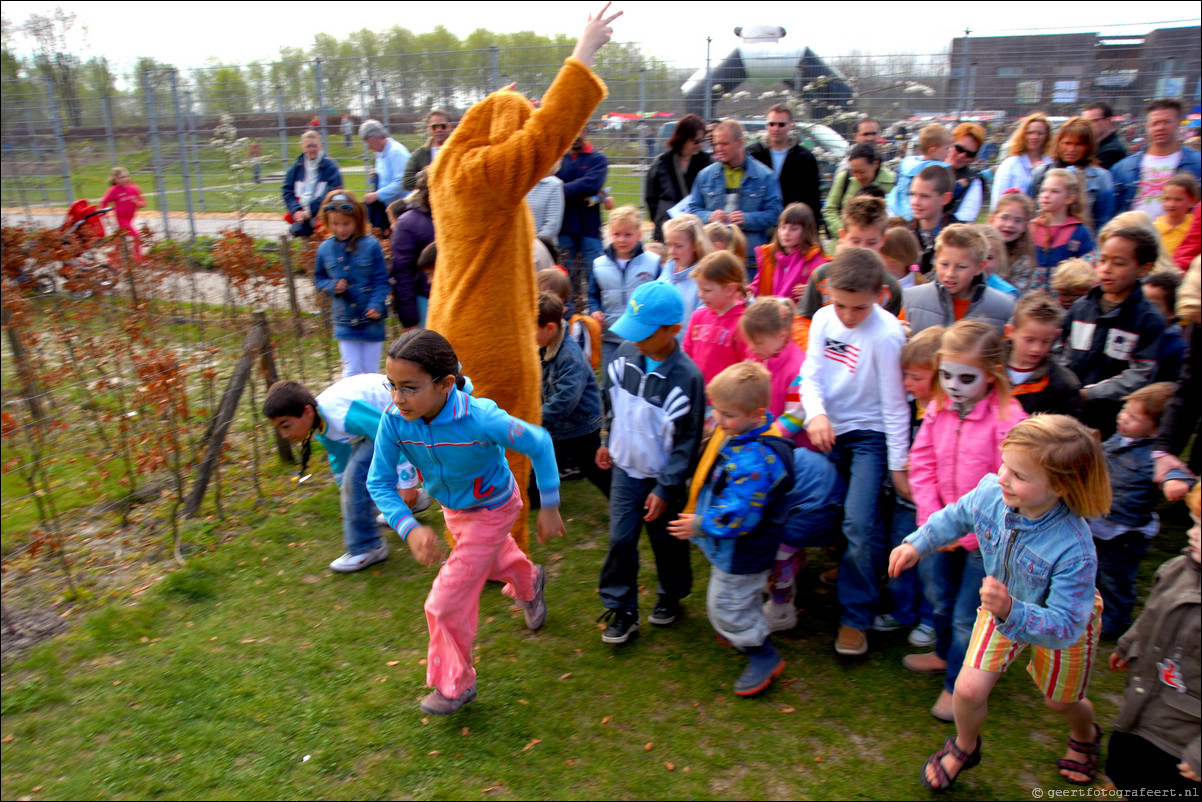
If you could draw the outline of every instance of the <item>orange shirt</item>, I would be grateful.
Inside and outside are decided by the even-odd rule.
[[[954,320],[958,321],[963,319],[967,312],[971,303],[971,299],[966,299],[962,300],[953,298],[953,304]]]

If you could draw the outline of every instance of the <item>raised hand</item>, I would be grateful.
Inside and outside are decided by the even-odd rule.
[[[608,2],[598,15],[590,15],[587,23],[572,53],[572,57],[591,68],[595,62],[595,54],[612,38],[613,30],[609,25],[624,12],[619,12],[609,17],[605,16],[610,6]]]

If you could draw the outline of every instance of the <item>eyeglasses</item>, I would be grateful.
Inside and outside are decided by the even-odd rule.
[[[340,194],[333,197],[322,209],[323,212],[335,211],[340,212],[353,212],[357,206],[345,195]]]
[[[970,159],[974,159],[978,156],[978,151],[970,150],[957,143],[954,146],[955,150],[962,155],[969,157]]]
[[[393,397],[398,397],[404,399],[410,399],[414,397],[424,389],[439,380],[436,378],[418,388],[398,387],[392,384],[391,381],[385,381],[383,385]]]
[[[443,130],[447,128],[449,124],[447,123],[432,123],[428,126],[430,130]]]
[[[768,122],[767,125],[769,127],[787,127],[789,123],[785,122]]]

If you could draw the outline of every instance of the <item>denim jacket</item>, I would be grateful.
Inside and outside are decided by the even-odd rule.
[[[997,474],[989,474],[970,492],[930,517],[926,524],[905,539],[924,557],[970,532],[976,533],[987,574],[1005,585],[1012,599],[1012,609],[1006,620],[997,624],[998,631],[1013,641],[1033,644],[1051,649],[1065,649],[1077,642],[1085,633],[1094,604],[1097,563],[1096,550],[1088,523],[1061,502],[1038,519],[1029,519],[1005,505]]]
[[[379,242],[374,237],[366,236],[356,240],[354,251],[348,251],[340,241],[331,236],[322,243],[317,251],[314,273],[314,280],[317,290],[332,297],[331,313],[333,318],[335,339],[375,342],[386,340],[387,298],[390,289],[388,272]],[[349,287],[342,293],[335,292],[335,287],[340,279],[347,280]],[[381,315],[373,321],[364,315],[370,309],[376,309]]]
[[[585,359],[579,345],[574,338],[566,335],[562,323],[555,337],[540,353],[542,365],[542,424],[554,440],[574,438],[596,432],[601,428],[601,396],[595,374]]]
[[[1140,180],[1140,167],[1143,153],[1136,153],[1128,156],[1117,163],[1111,169],[1115,193],[1115,203],[1114,210],[1116,214],[1129,210],[1135,201]],[[1202,181],[1202,154],[1188,147],[1183,147],[1177,172],[1187,172]]]
[[[1111,513],[1106,517],[1109,521],[1131,528],[1142,527],[1150,522],[1161,491],[1154,481],[1154,466],[1152,453],[1154,445],[1153,438],[1142,438],[1124,443],[1124,438],[1119,434],[1115,434],[1104,443],[1103,447],[1109,471],[1112,494]],[[1193,485],[1194,477],[1187,472],[1175,469],[1166,474],[1166,479],[1180,479]]]
[[[743,165],[744,175],[738,190],[738,209],[744,213],[745,220],[742,230],[747,240],[748,253],[754,253],[754,249],[767,241],[765,233],[768,228],[775,225],[782,209],[782,198],[779,182],[771,169],[747,154]],[[708,223],[713,211],[725,209],[726,187],[722,163],[714,163],[702,170],[698,175],[691,192],[688,211],[697,216],[704,223]]]

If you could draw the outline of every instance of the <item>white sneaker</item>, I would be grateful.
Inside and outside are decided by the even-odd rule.
[[[915,647],[922,648],[933,646],[936,641],[936,634],[934,628],[926,624],[919,624],[910,633],[908,637],[908,642]]]
[[[763,612],[771,631],[775,632],[788,630],[794,628],[797,622],[796,608],[791,601],[784,604],[778,604],[770,600],[764,603]]]
[[[895,617],[890,614],[877,615],[874,619],[873,630],[880,632],[891,632],[901,628],[903,625],[897,621]]]
[[[421,488],[417,499],[414,504],[410,508],[411,513],[417,514],[426,510],[431,506],[432,500],[430,496]]]
[[[383,513],[379,513],[376,518],[376,522],[377,526],[382,527],[388,527],[388,522],[386,517]]]
[[[329,569],[335,572],[342,573],[356,572],[386,559],[389,555],[389,548],[386,541],[374,550],[358,555],[344,554],[329,564]]]

